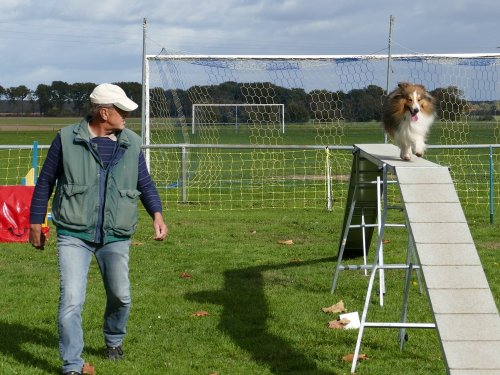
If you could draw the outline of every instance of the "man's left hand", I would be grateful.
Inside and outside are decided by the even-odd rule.
[[[154,240],[158,241],[162,241],[167,237],[169,232],[168,227],[164,222],[163,218],[161,213],[157,212],[154,215],[153,225],[154,227]]]

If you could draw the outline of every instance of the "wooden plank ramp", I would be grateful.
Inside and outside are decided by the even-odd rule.
[[[399,149],[393,145],[383,144],[364,144],[355,146],[364,158],[379,166],[386,164],[396,176],[400,189],[410,231],[420,264],[444,357],[448,373],[452,375],[484,375],[500,374],[500,317],[450,174],[448,168],[414,156],[410,162],[399,159]]]

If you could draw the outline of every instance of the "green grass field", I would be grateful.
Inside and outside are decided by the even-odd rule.
[[[206,140],[214,140],[221,144],[249,144],[252,135],[260,140],[264,140],[268,136],[280,139],[275,144],[296,145],[309,145],[322,144],[326,145],[339,144],[350,146],[355,143],[383,143],[384,137],[380,124],[376,122],[361,123],[329,124],[286,124],[284,134],[280,134],[278,127],[274,126],[272,131],[264,132],[265,126],[251,129],[247,126],[241,125],[237,130],[233,125],[217,126],[212,129],[206,127],[193,135],[189,126],[188,135],[191,143],[211,143]],[[50,144],[57,130],[63,126],[78,122],[81,118],[12,117],[0,117],[0,129],[2,133],[0,144],[30,144],[34,140],[38,140],[40,144]],[[499,143],[500,135],[498,119],[494,121],[480,121],[464,123],[434,122],[428,141],[429,145],[469,144],[492,144]],[[164,143],[183,143],[185,140],[180,127],[174,127],[169,138],[172,142],[161,142]],[[128,127],[139,133],[141,128],[141,118],[130,118],[126,120]],[[152,139],[155,135],[156,130],[152,129]],[[267,134],[258,136],[259,131]],[[29,128],[29,135],[25,130]]]
[[[249,144],[252,139],[254,144],[314,145],[345,145],[350,146],[355,143],[384,143],[384,134],[380,123],[374,122],[362,122],[360,123],[329,124],[316,123],[300,124],[286,124],[284,135],[278,126],[271,127],[261,126],[252,127],[240,126],[237,131],[234,126],[226,126],[206,127],[198,131],[193,135],[189,126],[188,130],[190,143]],[[429,135],[428,144],[433,145],[468,144],[490,144],[499,143],[500,135],[500,130],[498,121],[486,122],[453,123],[436,121],[433,126]],[[155,142],[158,143],[183,143],[185,138],[181,134],[179,126],[172,129],[172,135],[168,138],[171,142]],[[155,140],[155,132],[153,128],[151,138]]]
[[[341,358],[353,352],[358,331],[327,329],[327,322],[337,319],[337,314],[326,315],[320,309],[342,300],[349,311],[362,311],[368,279],[359,271],[342,271],[337,292],[332,296],[330,289],[343,213],[314,210],[285,210],[277,209],[227,212],[167,212],[166,217],[171,233],[167,242],[159,243],[152,240],[149,218],[142,217],[139,231],[135,237],[131,259],[131,275],[133,298],[132,312],[124,347],[127,357],[123,362],[108,362],[102,358],[102,320],[104,297],[97,265],[93,263],[89,275],[87,301],[84,309],[85,359],[96,365],[98,374],[330,374],[348,374],[351,366]],[[44,252],[38,252],[26,244],[2,244],[0,252],[0,281],[3,286],[0,307],[0,374],[56,374],[58,366],[56,310],[58,297],[58,276],[55,240],[52,234]],[[370,359],[359,364],[357,374],[444,374],[445,369],[436,332],[432,330],[409,330],[409,339],[403,352],[399,351],[396,329],[366,329],[361,350]],[[500,304],[500,261],[497,225],[490,225],[474,211],[467,211],[467,218],[496,302]],[[386,271],[387,292],[383,309],[378,304],[378,296],[373,296],[369,317],[370,321],[398,321],[402,305],[403,271]],[[387,263],[404,261],[406,235],[399,229],[392,229],[386,234],[385,259]],[[432,318],[425,295],[419,295],[415,277],[410,295],[409,321],[430,322]],[[192,315],[199,311],[207,311],[209,316],[197,317]],[[279,245],[279,240],[292,240],[294,245]],[[183,272],[188,273],[192,278],[180,277]],[[352,263],[361,263],[362,259],[353,259]]]
[[[97,265],[93,262],[89,275],[87,297],[83,320],[86,346],[83,357],[96,366],[97,374],[198,374],[202,375],[277,374],[350,374],[350,365],[341,358],[354,351],[357,330],[328,330],[327,322],[337,319],[338,314],[325,314],[320,309],[342,300],[349,311],[362,312],[368,278],[358,271],[341,272],[337,292],[332,295],[330,290],[344,210],[277,208],[273,209],[217,210],[211,211],[171,210],[165,214],[171,234],[166,242],[153,242],[150,220],[142,209],[139,231],[135,234],[131,257],[132,309],[125,345],[126,360],[111,363],[103,358],[102,319],[104,304],[104,294]],[[58,273],[54,232],[54,227],[44,252],[36,251],[27,244],[0,243],[0,284],[4,286],[0,295],[0,374],[56,374],[59,368],[57,331]],[[358,364],[357,374],[445,374],[445,369],[436,330],[409,330],[409,339],[403,352],[399,351],[396,329],[366,329],[361,350],[369,359]],[[496,303],[500,306],[500,243],[498,239],[499,223],[490,224],[485,205],[473,203],[465,206],[464,210]],[[398,321],[400,317],[404,282],[404,271],[386,271],[387,292],[384,307],[379,307],[377,295],[373,296],[368,319],[372,321]],[[389,228],[386,234],[385,263],[402,263],[405,258],[407,233],[397,228]],[[415,276],[410,293],[408,321],[431,322],[432,317],[426,296],[419,294]],[[2,132],[2,141],[10,132],[12,144],[27,144],[34,137],[47,145],[54,136],[54,131],[26,131],[20,130]],[[294,245],[280,245],[281,240],[292,240]],[[207,311],[207,316],[192,316],[199,311]],[[394,212],[394,220],[401,220],[400,214]],[[361,263],[363,259],[357,258],[352,263]],[[184,273],[190,274],[190,278],[180,277]]]

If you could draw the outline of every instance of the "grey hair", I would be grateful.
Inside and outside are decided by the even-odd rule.
[[[99,116],[99,110],[102,108],[110,108],[114,106],[111,104],[99,104],[91,103],[90,106],[89,110],[88,115],[87,117],[91,120],[94,119]]]

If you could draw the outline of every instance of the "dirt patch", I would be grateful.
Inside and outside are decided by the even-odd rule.
[[[500,250],[500,242],[482,242],[481,244],[485,249],[490,250]]]

